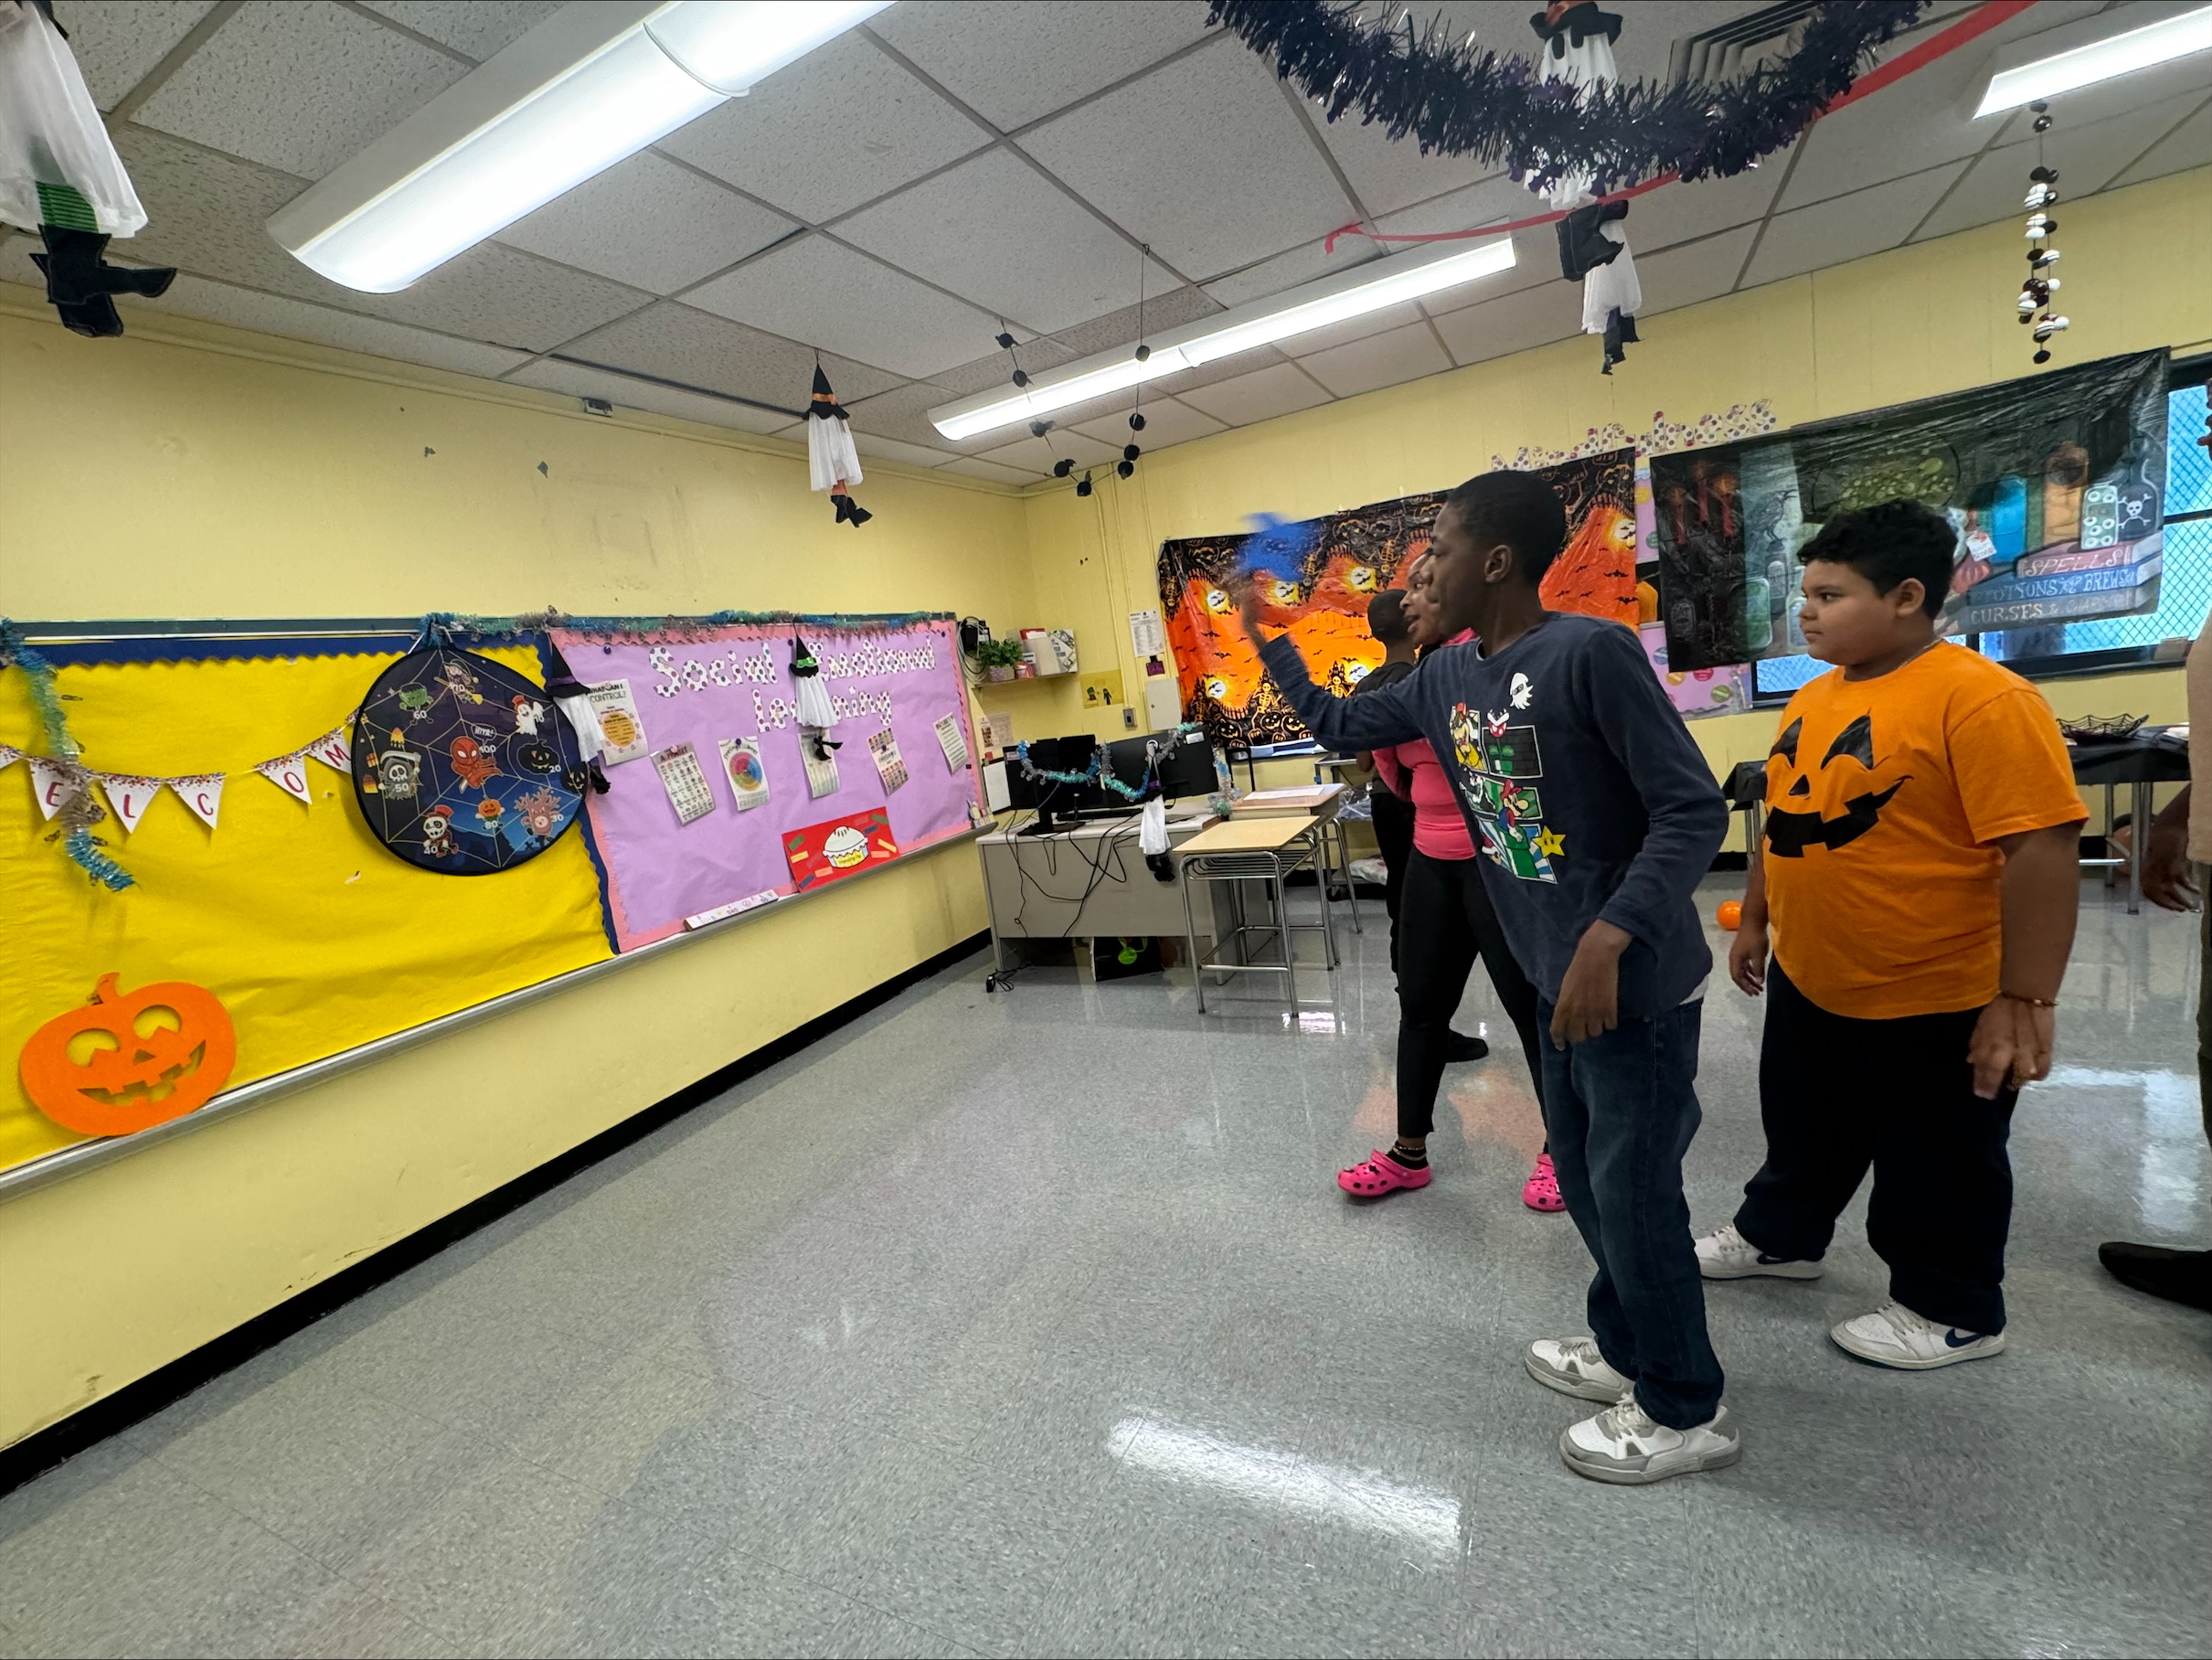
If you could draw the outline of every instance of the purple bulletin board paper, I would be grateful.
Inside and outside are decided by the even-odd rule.
[[[884,808],[902,857],[971,828],[969,804],[982,800],[975,767],[952,771],[943,763],[933,727],[946,714],[955,715],[976,753],[958,649],[949,620],[892,627],[804,624],[800,631],[815,654],[840,721],[827,737],[839,744],[841,789],[816,801],[808,795],[794,707],[790,627],[742,624],[616,641],[568,630],[551,631],[560,650],[583,683],[629,679],[652,750],[687,741],[705,758],[718,758],[720,740],[757,737],[771,798],[764,807],[738,812],[728,773],[717,763],[705,768],[717,806],[687,826],[680,823],[649,759],[608,767],[609,793],[587,797],[590,824],[603,862],[617,943],[624,951],[683,931],[686,919],[764,890],[794,891],[782,837],[824,818]],[[868,756],[867,739],[888,722],[909,760],[908,783],[888,794]]]

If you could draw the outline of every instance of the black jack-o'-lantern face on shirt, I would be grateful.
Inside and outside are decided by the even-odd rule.
[[[1862,714],[1844,728],[1828,745],[1814,768],[1800,770],[1803,719],[1793,720],[1778,738],[1768,757],[1769,801],[1766,835],[1769,850],[1775,857],[1803,857],[1808,848],[1819,846],[1834,851],[1850,845],[1876,827],[1886,806],[1910,775],[1900,776],[1884,785],[1877,782],[1874,731],[1870,716]]]

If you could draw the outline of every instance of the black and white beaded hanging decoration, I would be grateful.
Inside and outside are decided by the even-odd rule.
[[[1118,476],[1125,480],[1132,476],[1142,452],[1134,435],[1143,431],[1147,424],[1142,410],[1142,382],[1134,388],[1132,411],[1127,421],[1133,439],[1123,446],[1122,458],[1114,468]],[[1144,363],[1151,355],[1151,349],[1144,338],[1145,265],[1149,258],[1149,244],[1139,244],[1139,287],[1137,330],[1139,338],[1133,353],[1136,362]]]
[[[2059,225],[2047,210],[2058,200],[2058,172],[2046,164],[2041,139],[2053,123],[2046,103],[2037,101],[2030,106],[2035,115],[2031,129],[2037,136],[2037,164],[2031,171],[2024,206],[2030,211],[2024,229],[2029,246],[2026,258],[2029,268],[2016,303],[2018,322],[2031,327],[2036,348],[2032,362],[2040,366],[2050,361],[2049,339],[2069,328],[2069,318],[2057,313],[2051,297],[2063,285],[2053,271],[2062,254],[2049,244]]]
[[[1020,367],[1016,351],[1017,343],[1001,318],[1001,331],[995,337],[995,344],[1007,352],[1011,367],[1010,381],[1016,388],[1026,388],[1030,382],[1030,376]],[[1054,449],[1048,436],[1056,424],[1048,419],[1033,419],[1027,423],[1031,436],[1046,441],[1048,452]],[[1070,458],[1057,457],[1053,468],[1053,476],[1065,478],[1075,464]]]

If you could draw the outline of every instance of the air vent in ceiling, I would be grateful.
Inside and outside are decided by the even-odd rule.
[[[1720,81],[1732,78],[1767,53],[1784,49],[1818,7],[1813,0],[1782,0],[1779,3],[1737,16],[1712,28],[1683,37],[1672,45],[1669,79],[1675,84]]]

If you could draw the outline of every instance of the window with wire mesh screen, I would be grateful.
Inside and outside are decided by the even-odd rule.
[[[2156,648],[2166,640],[2195,638],[2212,612],[2212,451],[2199,441],[2207,431],[2207,361],[2199,359],[2175,368],[2175,384],[2168,396],[2167,474],[2164,513],[2163,569],[2157,609],[2153,612],[1975,637],[1985,654],[2025,674],[2038,675],[2149,664]],[[1805,654],[1758,660],[1752,666],[1758,701],[1778,702],[1824,671],[1828,665]]]

